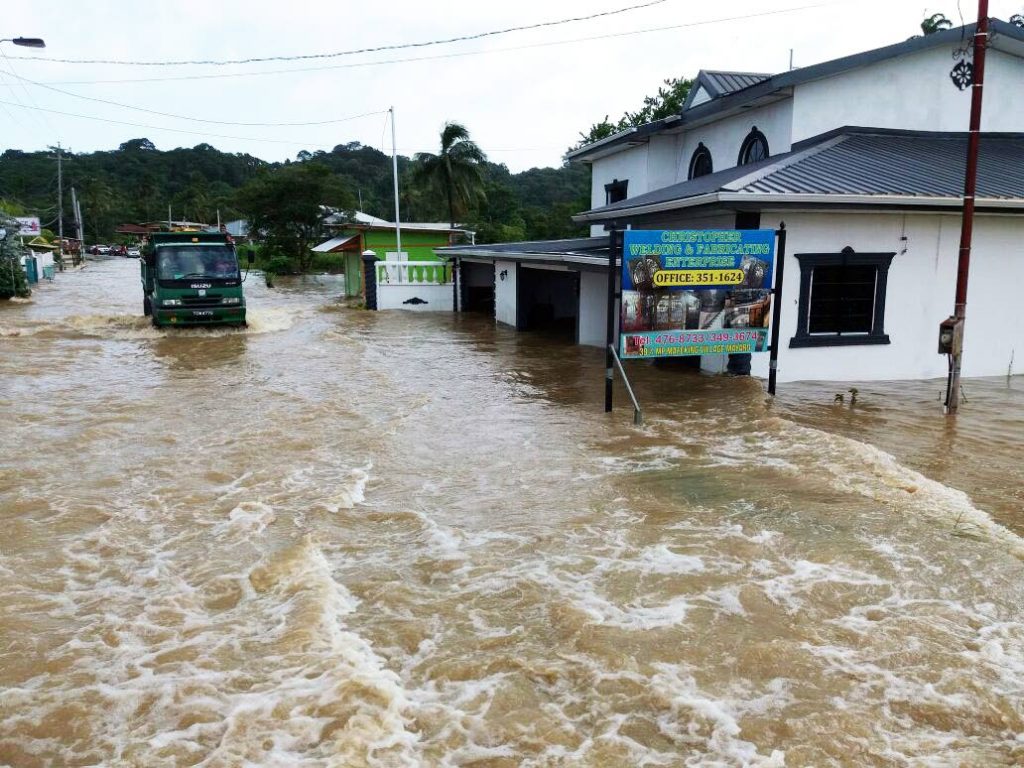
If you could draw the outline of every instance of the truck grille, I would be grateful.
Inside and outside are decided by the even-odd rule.
[[[221,299],[220,295],[213,296],[209,295],[204,297],[196,296],[190,296],[182,297],[182,302],[183,306],[195,308],[204,307],[213,307],[221,305]]]

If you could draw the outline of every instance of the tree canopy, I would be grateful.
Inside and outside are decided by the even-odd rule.
[[[922,34],[926,36],[943,30],[952,28],[952,23],[943,13],[934,13],[924,18],[921,25]]]
[[[483,184],[482,167],[486,160],[485,154],[471,138],[465,126],[454,122],[447,122],[441,132],[439,153],[416,153],[412,176],[412,181],[426,191],[432,191],[442,195],[447,202],[448,216],[452,228],[456,228],[457,218],[464,217],[473,205],[486,201],[486,192]]]
[[[588,132],[580,132],[580,140],[572,149],[589,144],[612,135],[627,128],[644,124],[652,121],[679,114],[693,84],[693,80],[681,78],[669,78],[664,80],[654,95],[645,96],[641,107],[634,112],[626,111],[618,121],[612,123],[607,116],[601,121],[592,125]]]

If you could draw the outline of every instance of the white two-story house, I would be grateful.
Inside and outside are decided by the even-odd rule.
[[[779,74],[700,71],[680,114],[630,129],[571,152],[567,158],[592,167],[591,209],[574,218],[591,225],[591,239],[454,248],[447,254],[463,261],[463,295],[466,305],[492,306],[497,320],[525,330],[561,322],[577,343],[604,345],[607,289],[607,229],[786,228],[787,244],[781,292],[779,380],[919,379],[946,376],[947,361],[937,353],[938,324],[953,310],[971,89],[961,76],[969,63],[973,24]],[[1024,315],[1016,310],[1024,273],[1024,29],[992,19],[987,49],[977,199],[964,346],[964,373],[968,376],[1004,375],[1020,370],[1024,351]],[[756,354],[751,361],[754,375],[767,375],[768,355]],[[705,356],[702,368],[723,370],[725,356]]]

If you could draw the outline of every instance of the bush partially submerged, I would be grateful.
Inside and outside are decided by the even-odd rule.
[[[25,251],[17,235],[20,226],[17,220],[6,214],[0,212],[0,231],[4,231],[4,236],[0,241],[0,299],[9,299],[13,297],[28,297],[31,292],[28,285],[26,276],[20,260]]]

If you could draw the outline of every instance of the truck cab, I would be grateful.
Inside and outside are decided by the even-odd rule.
[[[151,317],[154,326],[246,325],[246,308],[242,285],[243,281],[234,245],[229,235],[217,232],[178,232],[174,233],[154,233],[144,247],[140,264],[144,296],[143,305],[144,315]]]

